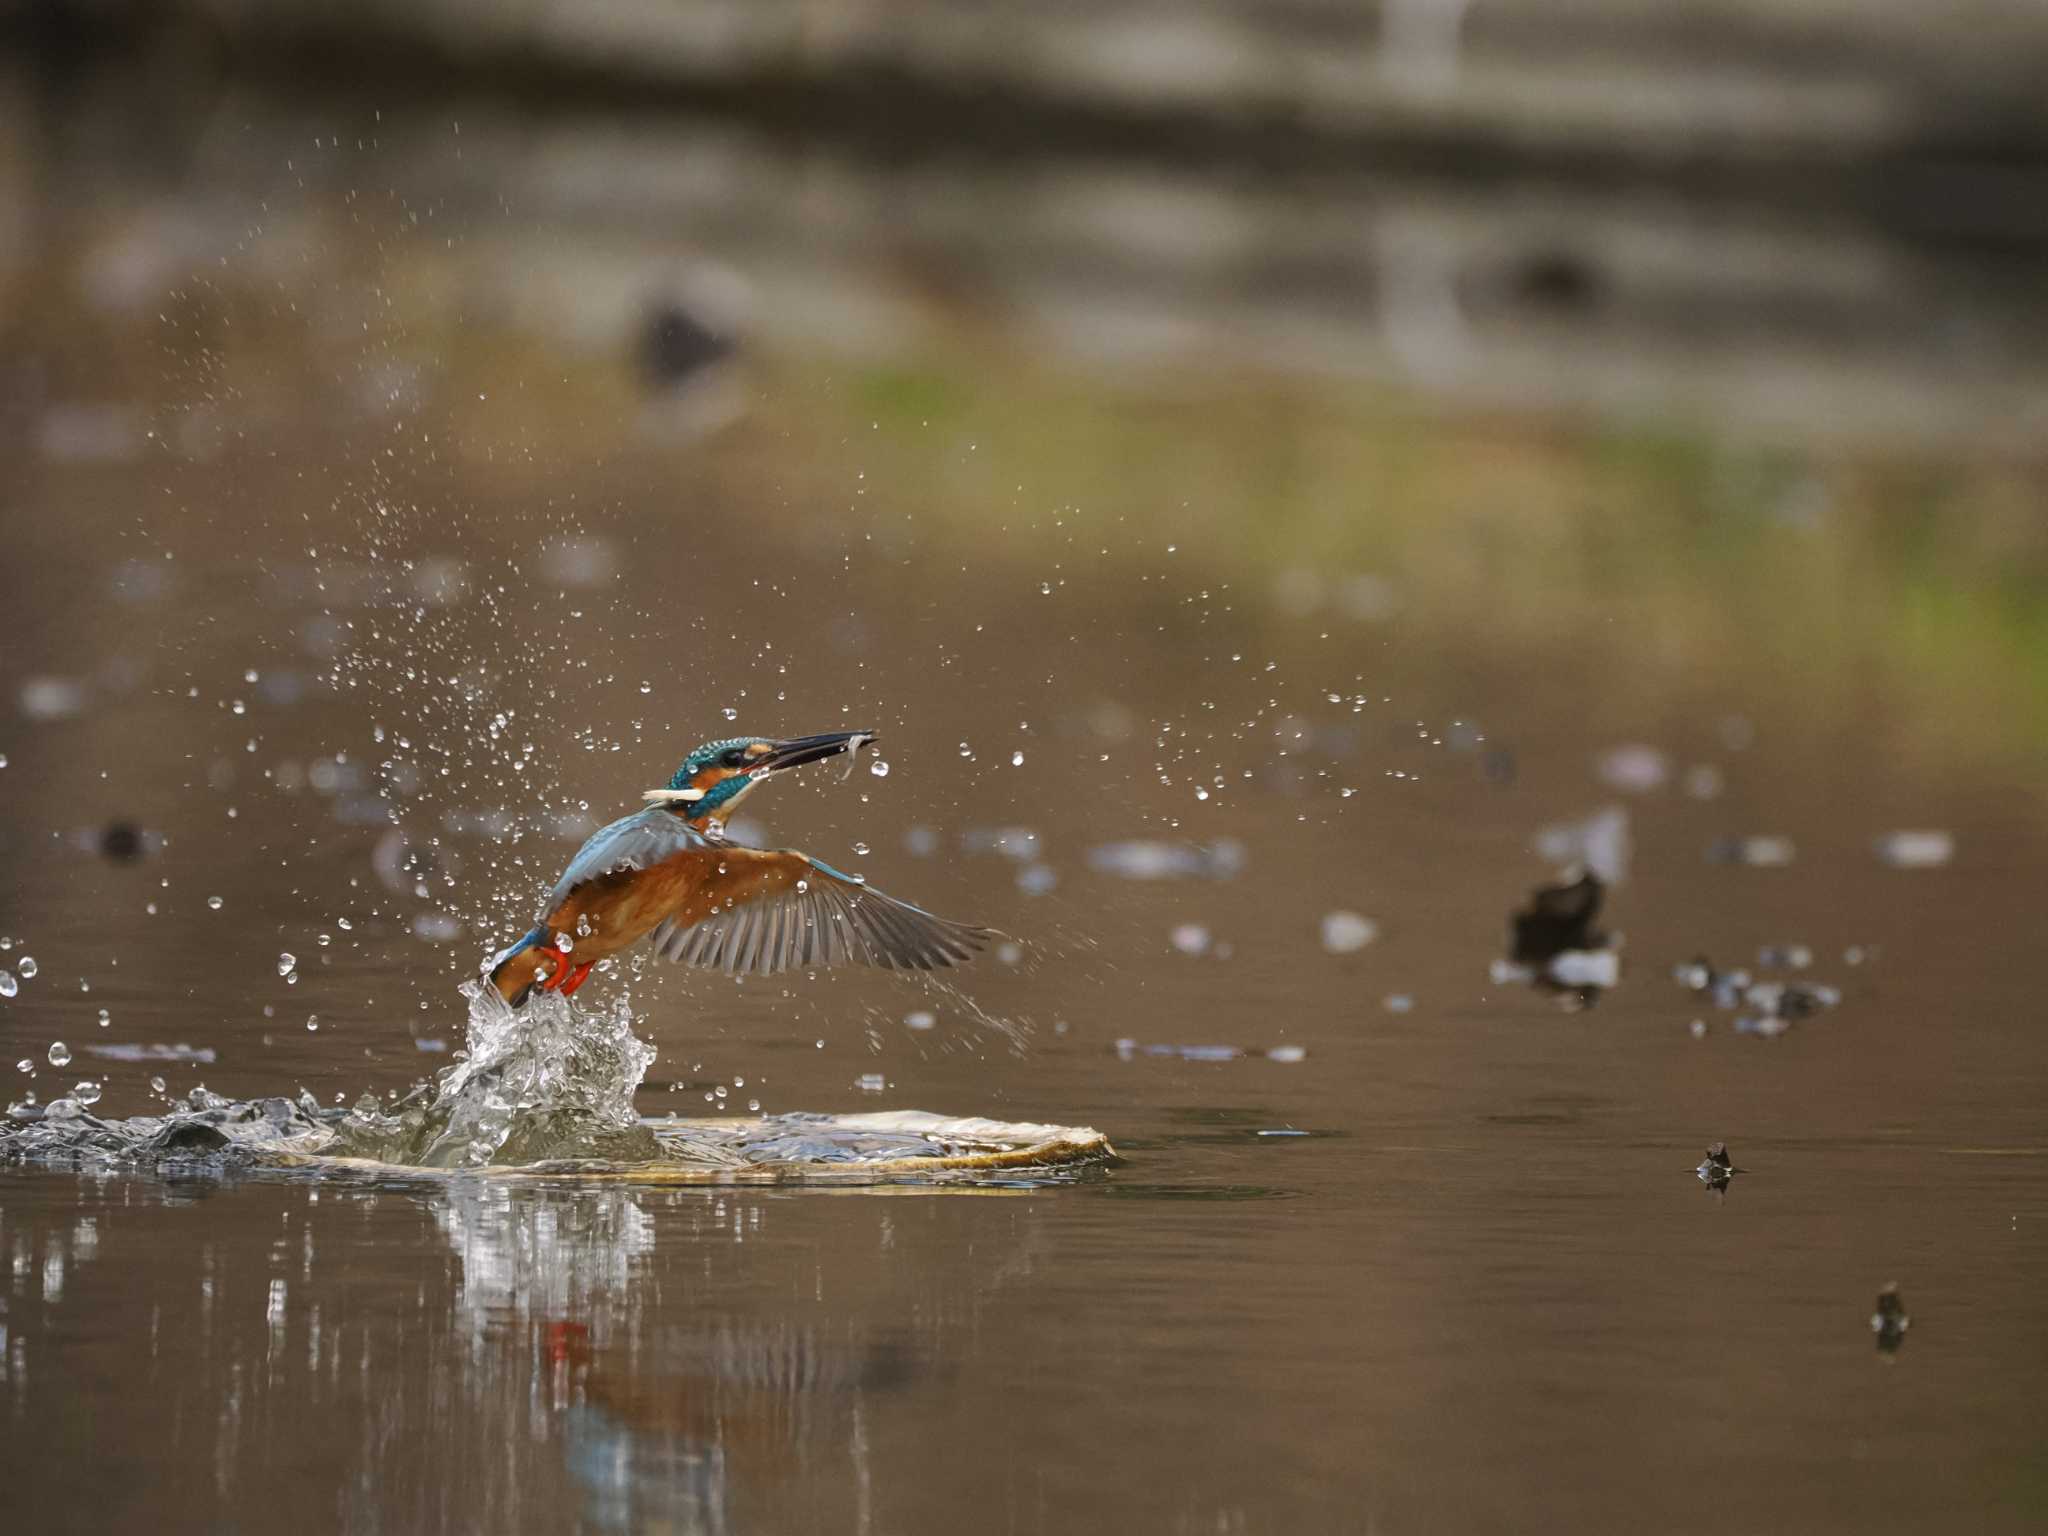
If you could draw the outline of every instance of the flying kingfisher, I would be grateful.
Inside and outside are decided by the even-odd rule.
[[[742,974],[772,975],[796,967],[850,962],[888,968],[934,969],[964,962],[987,943],[991,931],[941,918],[868,887],[863,881],[794,850],[762,851],[729,841],[723,823],[744,796],[770,775],[865,746],[876,733],[857,730],[783,739],[744,737],[709,742],[688,755],[666,788],[645,792],[650,805],[601,829],[582,846],[548,897],[535,928],[492,960],[489,978],[508,1003],[519,1007],[535,987],[572,995],[599,962],[649,936],[656,951],[670,960]]]

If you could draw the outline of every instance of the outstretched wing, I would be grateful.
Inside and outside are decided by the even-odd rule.
[[[708,838],[663,806],[653,806],[607,825],[592,836],[576,854],[550,894],[539,916],[543,922],[576,887],[615,871],[647,869],[684,850],[693,848],[708,849],[714,846]]]
[[[885,968],[935,969],[965,962],[987,944],[989,930],[946,920],[867,886],[858,876],[846,875],[793,850],[767,851],[730,847],[721,849],[722,872],[705,910],[680,911],[655,929],[649,942],[669,960],[741,974],[769,975],[800,967],[853,963]]]

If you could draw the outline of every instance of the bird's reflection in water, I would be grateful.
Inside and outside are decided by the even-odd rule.
[[[606,1530],[725,1532],[732,1489],[778,1482],[797,1469],[813,1448],[843,1443],[856,1461],[864,1453],[860,1419],[865,1394],[907,1381],[910,1357],[902,1348],[785,1324],[729,1319],[715,1328],[666,1343],[652,1364],[634,1350],[597,1351],[584,1324],[552,1323],[545,1335],[569,1469],[586,1496],[586,1515]]]
[[[862,1412],[868,1397],[911,1382],[918,1360],[905,1343],[844,1315],[800,1323],[778,1315],[695,1310],[688,1274],[758,1239],[769,1202],[751,1197],[593,1186],[565,1190],[457,1185],[435,1216],[462,1264],[455,1311],[468,1335],[479,1380],[490,1376],[536,1404],[535,1437],[556,1440],[588,1523],[603,1530],[722,1533],[732,1528],[734,1506],[833,1460],[859,1491],[868,1485]],[[518,1392],[516,1377],[529,1361],[535,1374],[528,1392]]]

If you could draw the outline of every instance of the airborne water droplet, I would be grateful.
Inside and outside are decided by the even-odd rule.
[[[854,853],[860,856],[866,856],[870,851],[869,845],[863,841],[855,841],[851,846]]]
[[[729,722],[736,720],[738,712],[737,708],[732,706],[724,706],[721,711],[724,718]]]
[[[1021,767],[1024,762],[1024,754],[1020,749],[1012,752],[1011,761],[1013,767]]]
[[[20,961],[17,968],[20,976],[23,980],[32,979],[38,974],[39,968],[38,962],[31,956],[24,955]]]
[[[61,1067],[68,1065],[72,1058],[71,1050],[65,1042],[60,1040],[52,1042],[47,1051],[47,1058],[51,1065]]]
[[[870,773],[877,777],[887,777],[891,769],[888,761],[877,758],[871,762]]]
[[[78,1083],[74,1088],[72,1096],[83,1103],[89,1105],[97,1102],[102,1095],[102,1088],[98,1082],[87,1080]]]
[[[288,976],[294,970],[296,963],[296,958],[291,952],[281,952],[278,957],[277,964],[277,971],[280,976]]]
[[[224,906],[223,898],[217,895],[214,895],[207,898],[207,906],[213,910],[219,910]]]
[[[0,968],[0,997],[11,998],[17,995],[19,988],[19,983],[11,972]]]

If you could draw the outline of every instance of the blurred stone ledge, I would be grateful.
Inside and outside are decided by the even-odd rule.
[[[2048,158],[2048,9],[2035,0],[1950,0],[1931,6],[1869,4],[1866,0],[1476,0],[1048,0],[1005,6],[978,0],[0,0],[0,21],[70,49],[146,46],[181,33],[210,39],[242,69],[275,65],[352,76],[357,89],[373,90],[394,72],[453,71],[484,80],[588,91],[730,93],[736,106],[817,120],[841,111],[900,113],[924,132],[1036,133],[1051,116],[1111,141],[1145,123],[1158,143],[1269,135],[1298,147],[1319,139],[1430,146],[1446,152],[1585,155],[1669,167],[1807,157],[1846,161],[1898,153],[1947,152],[1985,163]]]

